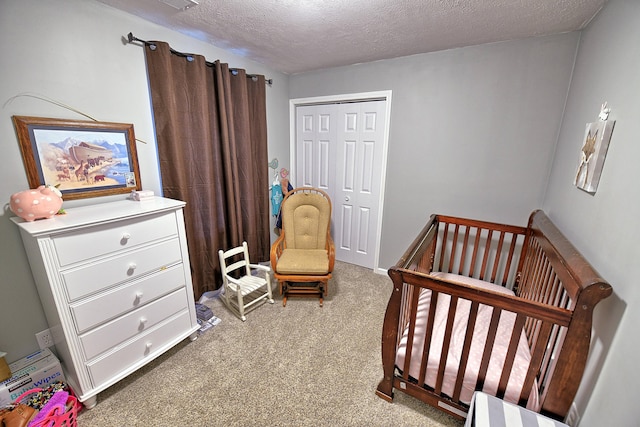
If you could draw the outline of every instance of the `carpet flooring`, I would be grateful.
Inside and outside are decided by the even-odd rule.
[[[380,346],[383,317],[392,287],[388,276],[376,274],[365,268],[338,262],[322,308],[315,297],[290,299],[285,308],[274,284],[275,304],[264,304],[248,314],[246,323],[235,317],[217,298],[205,302],[222,322],[203,333],[194,341],[185,340],[163,355],[98,395],[96,408],[81,411],[78,421],[79,427],[149,426],[381,426],[461,427],[463,423],[409,396],[397,392],[393,403],[388,403],[374,394],[382,374]]]

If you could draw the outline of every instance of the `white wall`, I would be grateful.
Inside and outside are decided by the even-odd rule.
[[[143,187],[161,193],[154,132],[143,48],[124,44],[121,39],[130,32],[143,39],[165,40],[176,50],[201,54],[211,61],[218,59],[234,67],[245,68],[248,72],[262,74],[274,80],[273,86],[267,88],[269,155],[288,158],[288,76],[241,57],[90,0],[0,0],[0,7],[0,106],[0,145],[2,149],[2,166],[0,170],[0,199],[7,204],[12,193],[25,189],[28,185],[11,116],[22,115],[86,120],[82,116],[38,99],[26,97],[11,98],[22,93],[34,93],[65,103],[102,121],[133,123],[136,137],[148,143],[136,143]],[[0,350],[8,352],[7,360],[12,361],[36,350],[37,345],[34,334],[47,326],[17,228],[8,218],[14,215],[5,206],[0,218]],[[65,202],[64,207],[102,202],[121,196]]]
[[[560,125],[579,37],[578,32],[561,35],[477,46],[294,75],[290,79],[290,96],[294,98],[387,90],[393,90],[381,251],[378,267],[385,269],[395,264],[433,212],[525,225],[531,210],[541,207]]]
[[[587,372],[575,401],[582,415],[581,427],[619,426],[639,426],[640,408],[635,390],[640,380],[637,362],[640,289],[637,282],[640,275],[640,226],[639,169],[640,149],[640,57],[637,50],[640,36],[640,2],[633,0],[611,0],[582,34],[575,68],[544,207],[554,221],[594,266],[603,277],[612,284],[614,295],[597,306],[594,323],[594,343]],[[609,117],[616,122],[598,189],[595,195],[589,195],[573,186],[586,124],[597,120],[601,105],[606,101],[612,110]]]

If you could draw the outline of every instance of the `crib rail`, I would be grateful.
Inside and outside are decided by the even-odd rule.
[[[427,274],[436,271],[452,273],[487,281],[511,289],[515,287],[518,276],[516,271],[526,236],[526,228],[484,221],[440,215],[431,215],[429,221],[394,268],[402,270],[408,270]],[[399,322],[402,327],[407,326],[409,310],[414,300],[412,292],[402,292],[402,299]]]
[[[407,322],[400,330],[406,330],[408,334],[406,338],[405,365],[400,367],[397,376],[404,385],[411,384],[432,389],[436,395],[441,395],[446,363],[449,354],[455,316],[460,315],[455,308],[465,302],[470,304],[464,337],[465,342],[459,364],[455,388],[453,394],[447,396],[450,402],[466,408],[460,399],[462,383],[469,359],[470,344],[474,333],[479,307],[484,306],[492,308],[491,325],[481,357],[480,370],[477,377],[476,389],[483,390],[491,355],[494,350],[498,320],[507,313],[512,313],[515,317],[514,326],[510,336],[507,355],[500,376],[500,382],[494,395],[504,398],[521,332],[529,330],[534,331],[531,336],[527,335],[527,342],[531,351],[531,361],[527,369],[526,378],[519,392],[518,404],[526,406],[535,382],[538,386],[539,394],[535,399],[541,401],[545,386],[545,378],[552,378],[546,375],[553,366],[554,354],[560,341],[561,332],[569,325],[572,311],[490,291],[479,290],[470,286],[446,280],[433,278],[423,273],[405,270],[394,270],[394,277],[403,282],[403,293],[410,296],[410,300],[417,301],[421,292],[425,289],[430,290],[432,294],[427,324],[432,324],[439,303],[438,294],[451,296],[446,309],[448,313],[444,334],[444,345],[436,356],[440,362],[436,375],[436,384],[429,387],[424,380],[430,355],[433,329],[427,327],[427,334],[424,340],[425,347],[421,349],[420,374],[416,378],[411,377],[409,367],[413,354],[417,349],[412,346],[417,325],[417,304],[407,304],[403,319]],[[399,346],[401,336],[397,338]]]
[[[398,388],[457,417],[464,417],[468,407],[460,398],[464,373],[470,361],[469,349],[480,307],[492,307],[491,322],[482,354],[476,384],[477,391],[483,389],[496,337],[496,327],[501,316],[512,316],[514,320],[506,356],[495,395],[503,399],[513,367],[514,356],[523,330],[531,357],[517,403],[524,406],[530,398],[531,390],[536,390],[537,410],[558,419],[565,416],[575,395],[587,359],[593,306],[611,293],[611,289],[540,210],[531,214],[528,228],[433,214],[426,225],[395,266],[388,270],[395,286],[385,316],[382,343],[384,375],[376,394],[388,400],[393,399],[393,389]],[[422,347],[414,348],[414,337],[416,333],[418,299],[425,290],[431,291],[431,302],[426,322],[430,325],[440,301],[437,295],[448,295],[447,317],[442,348],[431,349],[433,328],[427,328]],[[458,365],[458,374],[453,391],[443,392],[445,368],[457,305],[469,305],[463,349]],[[450,273],[493,283],[513,291],[516,295],[508,295],[430,276],[434,272]],[[433,351],[440,351],[435,383],[425,384],[429,355]],[[404,366],[396,366],[396,353],[404,337],[406,348]],[[410,362],[414,353],[421,357],[419,374],[410,376]]]
[[[525,238],[527,228],[441,215],[432,215],[424,228],[396,265],[397,268],[424,272],[443,271],[480,279],[511,288],[515,280],[515,272]]]

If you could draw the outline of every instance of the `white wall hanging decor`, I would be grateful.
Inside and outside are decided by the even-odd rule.
[[[580,189],[592,194],[596,192],[600,178],[612,133],[615,122],[615,120],[608,120],[608,116],[611,109],[607,107],[606,101],[602,106],[597,122],[587,123],[585,133],[584,141],[581,149],[579,166],[578,166],[574,180],[574,184]]]

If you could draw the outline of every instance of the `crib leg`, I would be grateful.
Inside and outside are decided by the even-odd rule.
[[[385,383],[383,386],[383,382],[385,381],[381,381],[376,391],[376,395],[384,400],[388,402],[393,402],[393,397],[394,399],[392,388],[391,389],[391,390],[388,395],[385,391],[380,390],[383,389],[387,388]]]

